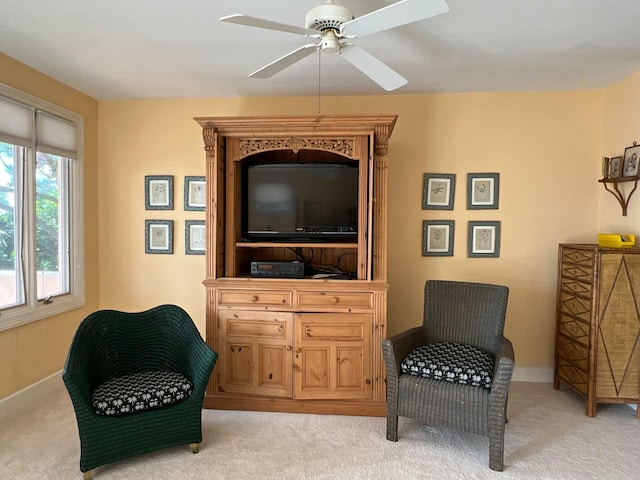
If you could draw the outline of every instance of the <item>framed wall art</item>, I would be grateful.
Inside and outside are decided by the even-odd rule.
[[[499,199],[499,173],[469,173],[467,176],[467,209],[498,209]]]
[[[173,254],[173,220],[145,220],[145,254]]]
[[[430,209],[453,210],[455,191],[456,174],[435,174],[425,173],[423,180],[423,192],[422,209]]]
[[[500,245],[501,221],[468,221],[468,257],[499,257],[500,253]]]
[[[621,169],[622,169],[622,177],[633,177],[638,175],[638,169],[640,157],[640,145],[636,145],[634,142],[634,145],[626,148],[624,154],[624,158]]]
[[[148,175],[150,176],[145,176],[145,210],[173,210],[173,176]]]
[[[204,220],[185,220],[185,254],[190,255],[204,255],[206,251],[206,228]]]
[[[454,232],[455,220],[424,220],[423,226],[422,256],[453,256],[454,238]]]
[[[189,211],[204,211],[206,204],[206,178],[203,176],[186,176],[184,184],[184,210]]]

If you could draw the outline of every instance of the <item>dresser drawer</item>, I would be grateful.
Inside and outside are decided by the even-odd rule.
[[[578,318],[571,316],[561,314],[558,329],[558,333],[564,335],[572,340],[581,344],[586,348],[589,348],[590,330],[590,326],[588,322],[584,322]]]
[[[243,336],[278,339],[287,339],[293,316],[293,313],[281,312],[247,311],[232,310],[219,310],[218,317],[221,327],[221,331],[225,332],[226,336]]]
[[[560,312],[561,314],[573,316],[588,324],[590,323],[592,302],[590,298],[585,298],[574,295],[571,292],[561,291],[560,296]]]
[[[290,307],[292,303],[292,292],[289,290],[283,290],[279,291],[275,290],[262,291],[258,290],[218,290],[218,305],[224,305],[247,306],[262,306],[267,307],[271,306],[286,307]]]
[[[581,343],[576,341],[573,339],[564,335],[558,334],[556,338],[556,361],[560,364],[570,365],[575,368],[581,371],[586,375],[588,371],[588,364],[589,348]]]
[[[329,292],[307,291],[298,291],[296,301],[298,307],[305,308],[339,308],[350,309],[359,308],[368,309],[373,307],[373,294],[370,292]]]
[[[591,283],[593,279],[593,259],[594,254],[593,250],[588,250],[569,248],[564,248],[562,251],[562,277],[577,279],[584,282]]]

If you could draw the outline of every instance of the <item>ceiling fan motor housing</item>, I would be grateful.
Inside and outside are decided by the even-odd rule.
[[[331,0],[326,4],[315,7],[308,11],[305,18],[305,23],[306,27],[320,32],[329,29],[339,31],[342,24],[354,19],[352,12],[346,7],[334,4],[332,0]]]

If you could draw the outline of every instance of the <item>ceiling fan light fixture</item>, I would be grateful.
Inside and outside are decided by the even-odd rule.
[[[346,7],[335,4],[333,0],[328,0],[326,4],[315,7],[308,11],[305,18],[305,27],[317,31],[323,31],[327,29],[331,29],[339,31],[342,24],[354,19],[353,13]]]
[[[340,52],[341,46],[340,42],[336,34],[336,30],[330,29],[325,31],[324,31],[320,47],[321,50],[326,53],[333,53]]]

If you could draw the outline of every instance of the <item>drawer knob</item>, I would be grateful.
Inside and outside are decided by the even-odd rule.
[[[339,297],[334,297],[336,296],[332,297],[332,303],[336,304],[339,303]]]
[[[251,298],[251,302],[257,302],[259,299],[260,298],[256,295],[253,295]]]

